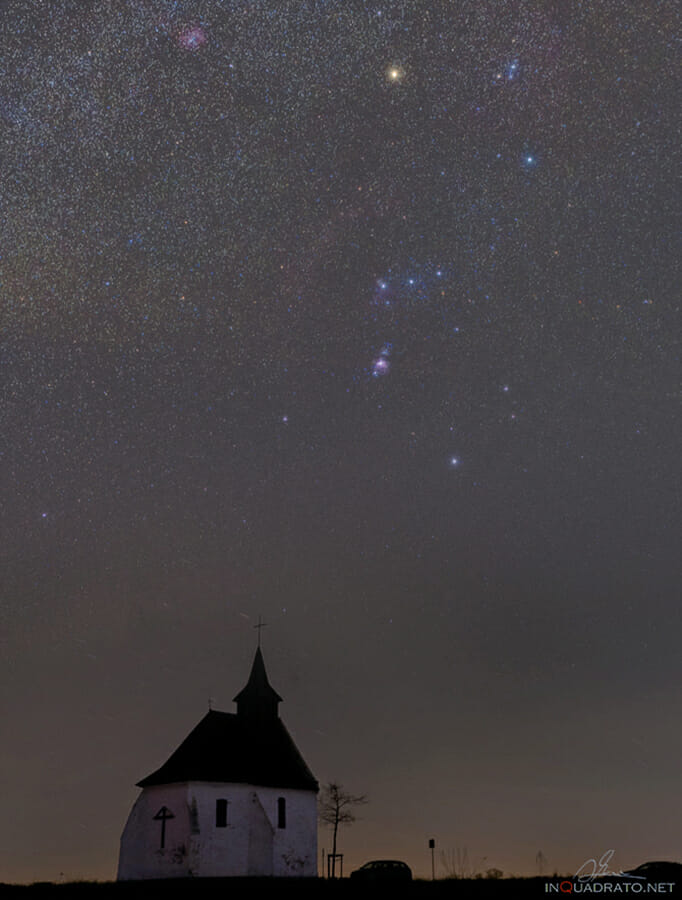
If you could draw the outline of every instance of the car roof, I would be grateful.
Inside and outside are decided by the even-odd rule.
[[[403,861],[395,860],[382,859],[380,860],[373,860],[366,863],[364,865],[368,866],[377,864],[382,865],[386,864],[404,866],[408,865]]]

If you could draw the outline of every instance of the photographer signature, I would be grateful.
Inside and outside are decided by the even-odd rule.
[[[617,871],[610,870],[609,865],[614,854],[615,850],[611,849],[604,852],[598,861],[596,858],[591,858],[585,861],[577,871],[573,877],[581,882],[589,882],[597,878],[607,876],[611,876],[627,878],[637,878],[637,876],[625,873],[621,870]]]

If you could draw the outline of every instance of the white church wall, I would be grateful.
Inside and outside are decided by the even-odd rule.
[[[217,783],[191,782],[188,786],[189,802],[196,805],[198,816],[198,832],[195,836],[197,875],[209,877],[243,876],[247,874],[251,814],[248,789],[245,785]],[[227,801],[226,823],[224,827],[216,827],[216,802],[219,798]]]
[[[169,785],[148,788],[142,791],[131,811],[122,835],[118,874],[118,880],[185,877],[191,875],[190,846],[190,811],[187,801],[186,785]],[[164,847],[161,846],[162,819],[154,819],[164,806],[174,817],[165,819]]]
[[[305,877],[317,875],[317,813],[316,796],[314,792],[299,790],[258,787],[251,790],[255,790],[273,828],[273,875],[280,877]],[[278,802],[280,798],[285,799],[285,827],[279,828]]]
[[[315,792],[238,784],[190,783],[189,792],[199,811],[200,835],[200,872],[201,876],[262,875],[309,877],[317,874],[317,815]],[[218,798],[227,800],[227,819],[225,828],[215,827],[216,802]],[[282,797],[286,804],[286,822],[284,828],[278,828],[278,802]],[[264,812],[272,839],[268,841],[261,822]],[[258,859],[266,855],[267,859],[256,867],[254,853],[256,843],[259,847]]]
[[[315,793],[310,791],[294,790],[279,791],[271,789],[273,801],[271,808],[277,815],[277,798],[284,797],[286,801],[286,828],[275,828],[274,861],[274,872],[275,876],[311,877],[317,875],[317,798]]]
[[[122,837],[118,879],[155,878],[193,876],[216,877],[258,875],[308,877],[317,875],[317,821],[316,794],[311,791],[272,788],[238,784],[193,782],[183,785],[155,786],[143,790],[132,811]],[[160,847],[161,821],[153,818],[164,805],[173,815],[174,819],[166,819],[165,848]],[[224,828],[216,825],[216,803],[219,799],[228,802]],[[284,799],[284,822],[280,817],[279,799]]]

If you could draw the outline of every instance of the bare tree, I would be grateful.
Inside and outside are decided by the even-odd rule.
[[[537,872],[540,877],[544,876],[547,860],[541,849],[536,855],[536,864]]]
[[[483,878],[481,871],[488,857],[482,857],[478,863],[470,862],[467,847],[457,847],[448,851],[441,851],[441,864],[446,873],[445,879],[464,879]]]
[[[337,833],[340,825],[352,823],[357,819],[351,808],[358,805],[362,805],[368,802],[367,795],[353,795],[348,793],[340,783],[330,782],[325,785],[320,796],[319,807],[319,816],[322,822],[330,826],[333,830],[333,836],[331,877],[335,878],[337,847]]]

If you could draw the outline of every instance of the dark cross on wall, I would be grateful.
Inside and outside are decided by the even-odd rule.
[[[163,806],[152,819],[161,821],[161,835],[160,848],[164,850],[165,844],[166,821],[176,817],[167,807]]]

